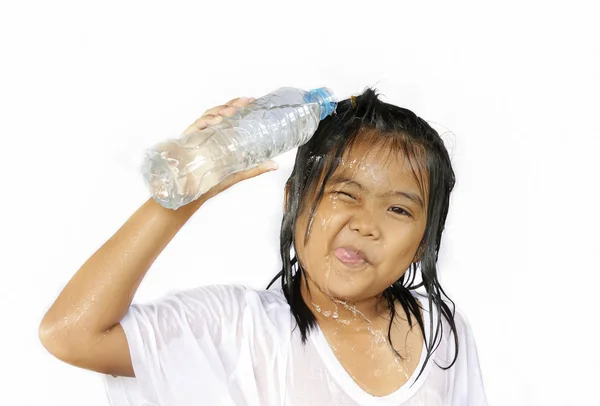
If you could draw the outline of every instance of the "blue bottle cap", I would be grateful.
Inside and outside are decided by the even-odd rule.
[[[320,106],[320,121],[331,114],[336,110],[337,106],[337,101],[333,93],[330,89],[324,87],[322,88],[313,89],[308,91],[309,95],[307,96],[312,100],[307,100],[310,102],[317,102]]]

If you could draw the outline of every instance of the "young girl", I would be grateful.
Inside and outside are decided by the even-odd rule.
[[[148,268],[177,232],[206,200],[240,181],[273,169],[266,164],[231,176],[193,202],[176,211],[165,209],[150,198],[76,273],[44,317],[39,330],[42,343],[56,357],[71,364],[106,374],[108,393],[113,406],[262,405],[437,405],[486,406],[476,347],[467,321],[445,294],[438,281],[436,262],[455,178],[447,152],[437,132],[409,110],[381,102],[371,88],[361,95],[339,102],[336,113],[324,119],[308,143],[298,148],[294,169],[285,186],[285,207],[280,236],[283,269],[264,291],[235,285],[207,286],[171,294],[154,303],[130,305],[133,297]],[[208,110],[185,133],[216,124],[249,102],[242,98]],[[282,287],[273,284],[279,277]],[[422,287],[426,295],[415,292]]]

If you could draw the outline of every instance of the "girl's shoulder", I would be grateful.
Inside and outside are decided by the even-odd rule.
[[[289,305],[285,296],[281,288],[260,289],[256,289],[245,287],[250,295],[256,295],[265,305],[274,306],[281,306],[289,310]]]
[[[189,328],[198,336],[203,336],[206,331],[221,332],[216,335],[220,337],[228,335],[252,338],[256,332],[267,330],[273,335],[288,336],[292,318],[288,303],[280,289],[272,289],[268,290],[258,289],[242,284],[214,284],[200,286],[185,290],[174,291],[155,302],[142,305],[134,305],[133,315],[142,312],[156,314],[149,318],[165,320],[164,323],[175,324]]]
[[[233,307],[244,313],[258,317],[261,313],[267,313],[278,318],[289,313],[289,305],[285,297],[281,288],[261,289],[256,289],[244,284],[217,284],[201,286],[190,290],[177,293],[180,295],[189,295],[195,298],[217,302],[222,306],[229,308]]]
[[[256,289],[244,284],[214,284],[200,286],[184,290],[175,290],[160,298],[145,304],[136,304],[132,306],[132,310],[145,310],[157,313],[173,313],[175,309],[179,314],[187,314],[187,320],[199,319],[212,320],[216,323],[223,324],[236,324],[244,320],[252,319],[259,322],[265,321],[265,314],[275,322],[289,316],[289,306],[281,289],[273,288],[269,290]]]
[[[179,290],[171,291],[165,298],[196,299],[207,298],[223,302],[236,302],[241,305],[246,305],[249,301],[254,302],[259,301],[262,305],[269,306],[287,306],[287,302],[280,288],[272,288],[268,290],[262,289],[256,289],[244,284],[213,284],[211,285],[205,285],[185,290]]]

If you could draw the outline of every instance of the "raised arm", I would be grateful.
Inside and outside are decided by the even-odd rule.
[[[127,340],[120,323],[126,313],[141,282],[154,261],[185,223],[207,200],[238,182],[271,170],[266,164],[229,176],[198,199],[176,210],[166,209],[151,198],[140,207],[113,236],[108,239],[83,265],[71,279],[47,312],[39,326],[39,336],[43,345],[52,355],[72,365],[106,374],[125,376],[134,376]],[[217,106],[209,110],[184,132],[191,132],[219,122],[223,116],[233,115],[235,108],[247,105],[248,99],[234,99],[225,105]]]

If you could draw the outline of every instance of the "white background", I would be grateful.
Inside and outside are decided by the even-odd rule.
[[[178,135],[207,109],[237,96],[260,96],[282,86],[332,88],[341,99],[362,92],[367,85],[379,89],[382,100],[413,110],[418,116],[445,126],[454,133],[453,162],[457,177],[439,263],[442,285],[469,318],[477,343],[490,405],[558,405],[593,404],[596,400],[599,359],[597,309],[598,182],[600,37],[595,6],[572,3],[536,2],[460,3],[407,6],[400,2],[272,1],[157,2],[147,1],[33,1],[3,2],[0,11],[0,119],[2,192],[1,207],[0,403],[8,405],[108,405],[101,375],[62,363],[48,354],[38,340],[37,327],[47,309],[78,268],[113,234],[148,197],[138,167],[142,151],[157,141]],[[175,290],[215,283],[242,282],[261,289],[280,268],[278,239],[284,188],[296,150],[277,158],[281,169],[237,185],[207,203],[181,231],[154,264],[134,299],[140,303]]]

